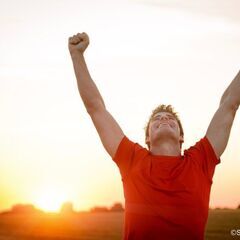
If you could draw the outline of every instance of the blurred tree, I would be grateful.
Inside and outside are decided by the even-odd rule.
[[[20,214],[33,214],[40,213],[43,212],[35,208],[35,206],[31,204],[17,204],[15,205],[14,205],[9,213]]]
[[[121,203],[115,203],[110,209],[110,211],[115,212],[119,212],[117,211],[121,212],[119,211],[124,211],[124,209]]]
[[[109,211],[107,207],[101,207],[97,206],[92,208],[91,207],[90,212],[108,212]]]
[[[73,208],[73,204],[70,202],[67,202],[63,203],[63,204],[61,208],[61,212],[60,210],[61,214],[73,214],[74,212]]]

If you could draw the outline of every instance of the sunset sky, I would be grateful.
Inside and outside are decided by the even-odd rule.
[[[172,104],[179,113],[185,132],[185,142],[182,149],[188,148],[205,135],[209,123],[218,106],[222,94],[240,69],[240,0],[214,0],[210,1],[184,0],[144,0],[44,0],[40,1],[24,0],[0,0],[0,110],[0,211],[8,208],[17,203],[32,203],[45,210],[56,210],[65,201],[71,201],[76,210],[86,210],[95,205],[109,206],[118,201],[124,201],[120,175],[115,164],[103,149],[98,136],[79,96],[72,65],[67,46],[68,37],[79,32],[88,32],[90,39],[90,45],[85,54],[91,75],[101,91],[107,107],[130,139],[144,145],[144,127],[152,109],[161,103]],[[235,207],[240,203],[240,112],[237,112],[227,149],[221,157],[222,163],[217,166],[212,189],[210,207],[222,206]]]

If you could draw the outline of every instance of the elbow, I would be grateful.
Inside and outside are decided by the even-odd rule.
[[[237,111],[240,103],[240,99],[234,96],[228,95],[230,96],[226,97],[226,99],[223,99],[225,100],[221,102],[221,106],[222,105],[235,112]]]
[[[105,109],[105,106],[103,102],[101,101],[94,101],[89,104],[85,104],[86,109],[88,114],[91,115],[98,111],[102,109]]]

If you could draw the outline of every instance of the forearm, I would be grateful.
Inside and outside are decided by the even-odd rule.
[[[221,98],[220,105],[227,101],[233,108],[237,109],[239,107],[240,103],[240,72],[238,72],[238,74],[236,76],[225,91],[222,97]]]
[[[76,51],[71,53],[71,57],[73,62],[73,65],[77,81],[78,89],[81,97],[86,108],[86,109],[89,113],[96,110],[97,108],[104,107],[105,109],[105,105],[101,95],[96,85],[92,79],[88,70],[84,57],[82,53]]]

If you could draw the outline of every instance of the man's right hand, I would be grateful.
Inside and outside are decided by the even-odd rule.
[[[79,33],[70,37],[69,36],[68,47],[71,54],[75,52],[79,52],[83,54],[87,47],[88,47],[89,43],[89,38],[87,34],[83,32],[84,33]]]
[[[100,93],[96,85],[92,79],[89,73],[83,54],[89,44],[89,36],[85,33],[79,33],[69,38],[68,46],[72,58],[75,74],[76,75],[79,92],[87,111],[90,116],[97,131],[99,135],[104,147],[111,157],[114,158],[115,154],[120,143],[124,136],[124,134],[120,127],[116,121],[112,116],[106,109],[104,102]]]

